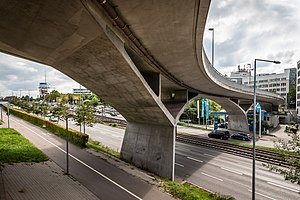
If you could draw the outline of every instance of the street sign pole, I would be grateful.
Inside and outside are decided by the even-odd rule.
[[[10,128],[10,124],[9,121],[10,122],[9,118],[10,114],[9,106],[10,106],[8,102],[7,113],[8,121],[8,128]]]
[[[68,145],[69,141],[68,134],[68,115],[66,118],[66,163],[67,167],[66,165],[67,171],[67,175],[69,175],[69,149]]]
[[[1,107],[1,121],[3,121],[3,112],[2,103],[0,107]]]
[[[200,105],[200,101],[198,98],[197,103],[197,113],[198,123],[200,126],[200,107],[199,103]]]
[[[260,108],[259,113],[259,138],[261,138],[262,122],[262,118],[261,120],[262,116],[262,112]]]

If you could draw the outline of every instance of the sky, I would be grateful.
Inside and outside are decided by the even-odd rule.
[[[229,75],[230,72],[237,71],[237,65],[245,66],[249,63],[253,66],[254,60],[258,58],[263,59],[278,60],[282,63],[278,65],[261,62],[257,63],[257,73],[282,73],[285,68],[295,67],[300,58],[300,40],[299,36],[300,30],[300,23],[299,0],[229,0],[212,0],[203,40],[205,50],[211,59],[212,32],[207,30],[214,27],[215,60],[215,68],[222,73]],[[50,67],[22,59],[10,56],[0,53],[0,96],[17,95],[30,95],[36,97],[38,94],[38,84],[45,81],[45,72],[47,81],[50,85],[50,89],[54,89],[64,93],[71,93],[73,88],[79,88],[79,84],[60,72]]]

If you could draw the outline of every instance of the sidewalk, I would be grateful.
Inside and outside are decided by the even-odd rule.
[[[66,199],[79,200],[100,200],[95,195],[77,181],[72,179],[72,177],[64,174],[64,172],[57,164],[50,160],[45,162],[37,163],[26,163],[8,164],[0,165],[0,200],[62,200]],[[7,128],[7,124],[2,124],[0,128]]]
[[[61,168],[51,161],[45,162],[28,164],[24,163],[12,164],[14,165],[5,164],[4,167],[1,167],[0,178],[0,199],[3,200],[59,200],[65,199],[80,200],[86,199],[91,200],[98,200],[98,198],[81,184],[70,177],[64,174]]]

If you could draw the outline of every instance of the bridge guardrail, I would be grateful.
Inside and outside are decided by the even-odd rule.
[[[204,66],[205,68],[209,73],[210,74],[220,82],[225,85],[237,90],[241,90],[245,92],[252,93],[253,93],[253,87],[251,87],[243,85],[238,84],[232,81],[231,81],[227,78],[211,65],[207,56],[204,50],[203,49],[203,54],[202,52],[204,62]],[[283,97],[279,95],[273,93],[258,89],[257,92],[260,95],[270,96],[274,98],[283,99]]]

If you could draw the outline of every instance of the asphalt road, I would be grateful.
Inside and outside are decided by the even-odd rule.
[[[130,200],[151,199],[173,199],[167,194],[162,192],[157,188],[127,173],[115,166],[110,164],[104,160],[91,154],[84,149],[81,149],[71,144],[69,145],[70,161],[70,174],[98,197],[102,199],[118,200],[123,199]],[[62,139],[42,129],[22,120],[11,115],[10,118],[10,127],[15,129],[21,133],[48,156],[52,160],[65,170],[66,170],[66,164],[65,141]]]
[[[180,181],[186,180],[207,190],[220,193],[221,194],[234,196],[237,199],[251,199],[252,191],[252,160],[212,150],[197,146],[176,142],[175,173],[176,179]],[[256,200],[295,200],[300,199],[300,186],[286,181],[279,175],[269,171],[261,165],[263,163],[256,161]],[[93,127],[89,127],[86,131],[93,140],[99,140],[104,144],[115,149],[120,150],[125,130],[104,125],[98,124]],[[208,131],[178,126],[178,132],[183,132],[207,136]],[[75,129],[79,129],[72,125]]]

